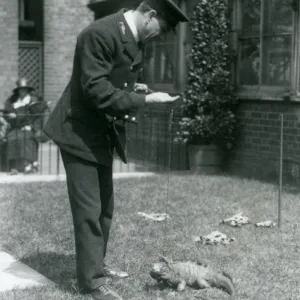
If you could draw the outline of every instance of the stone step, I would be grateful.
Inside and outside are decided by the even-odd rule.
[[[6,252],[0,250],[0,292],[3,292],[15,289],[23,289],[37,286],[46,285],[54,285],[54,283],[50,280],[41,274],[37,272],[28,266],[22,263]]]
[[[37,182],[46,182],[61,181],[65,181],[66,179],[66,175],[46,175],[34,174],[26,175],[22,174],[14,175],[10,175],[6,173],[1,173],[0,171],[0,184],[16,183]],[[114,173],[113,176],[114,179],[131,178],[139,178],[153,176],[156,174],[152,172],[121,172],[119,173]]]

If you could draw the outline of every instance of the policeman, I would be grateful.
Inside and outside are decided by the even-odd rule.
[[[96,21],[83,30],[78,36],[75,51],[72,76],[66,88],[44,127],[44,131],[60,148],[67,176],[67,185],[74,226],[76,250],[77,279],[80,290],[91,295],[94,300],[110,300],[123,299],[106,284],[106,276],[113,276],[126,277],[127,273],[111,270],[104,262],[114,208],[114,202],[112,172],[113,153],[114,149],[126,164],[126,158],[124,151],[123,136],[125,132],[125,128],[117,124],[116,119],[126,119],[125,116],[150,103],[167,103],[175,101],[179,97],[173,97],[166,93],[161,92],[146,94],[139,94],[134,91],[136,81],[141,68],[142,58],[141,49],[145,44],[175,28],[179,22],[187,22],[189,18],[170,0],[145,0],[134,10],[123,9],[117,13]]]

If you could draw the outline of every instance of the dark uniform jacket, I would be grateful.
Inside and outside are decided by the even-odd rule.
[[[94,22],[79,34],[76,45],[71,79],[56,106],[52,112],[44,128],[44,132],[65,151],[89,161],[107,165],[112,163],[114,147],[124,162],[126,162],[124,151],[124,137],[125,133],[124,122],[114,122],[115,118],[122,118],[126,115],[145,105],[145,95],[138,94],[132,92],[134,84],[137,80],[141,68],[142,54],[126,21],[124,15],[125,9]]]

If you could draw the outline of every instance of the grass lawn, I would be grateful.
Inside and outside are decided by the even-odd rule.
[[[270,184],[221,176],[171,175],[168,202],[167,198],[167,176],[161,175],[152,178],[132,179],[120,179],[115,181],[116,204],[114,220],[108,254],[108,263],[131,273],[129,279],[113,281],[112,285],[127,300],[171,299],[186,300],[195,299],[195,291],[188,289],[181,293],[174,293],[169,289],[160,289],[148,274],[151,266],[162,252],[176,260],[199,260],[212,265],[218,269],[224,269],[232,275],[237,288],[238,300],[248,299],[257,300],[289,300],[300,299],[299,224],[300,209],[299,194],[291,189],[283,192],[283,227],[270,229],[255,228],[253,224],[238,229],[218,224],[221,220],[242,210],[249,217],[253,223],[270,219],[276,221],[277,211],[277,187]],[[10,253],[55,282],[57,286],[14,291],[0,294],[0,299],[10,300],[61,299],[89,299],[89,297],[79,295],[72,285],[72,280],[75,276],[75,269],[73,231],[66,188],[63,182],[57,183],[10,184],[0,185],[0,239]],[[231,237],[236,237],[236,242],[226,246],[205,246],[194,243],[192,237],[208,234],[217,229]],[[149,212],[164,212],[166,208],[171,217],[167,224],[148,221],[137,215],[138,211]],[[216,289],[210,289],[197,292],[198,299],[229,299],[225,293]],[[167,234],[164,240],[164,233],[165,228]]]

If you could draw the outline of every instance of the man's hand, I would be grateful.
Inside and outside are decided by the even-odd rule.
[[[32,127],[29,125],[25,125],[25,126],[21,128],[21,131],[32,131]]]
[[[172,96],[167,93],[159,92],[155,92],[157,93],[153,93],[146,96],[146,103],[166,103],[173,102],[179,99],[181,97],[179,96]]]
[[[142,92],[147,93],[148,91],[148,86],[145,84],[139,83],[135,83],[134,86],[133,90],[135,91],[133,92]]]

